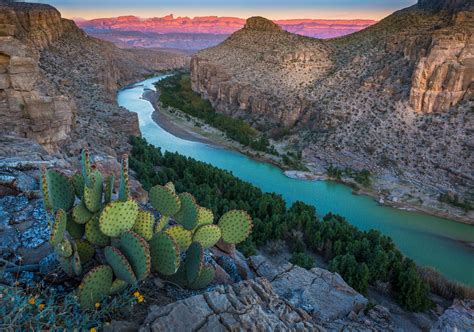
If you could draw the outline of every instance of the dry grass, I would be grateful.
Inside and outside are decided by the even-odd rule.
[[[434,269],[429,267],[418,267],[418,270],[422,279],[429,284],[431,291],[432,292],[447,299],[452,299],[456,298],[461,299],[469,299],[474,300],[474,288],[460,283],[449,280]]]

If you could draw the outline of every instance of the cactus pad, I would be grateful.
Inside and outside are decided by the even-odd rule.
[[[194,197],[188,193],[182,193],[178,196],[181,202],[181,207],[177,214],[175,215],[175,219],[187,229],[192,231],[196,227],[197,223],[198,209],[199,208],[195,201]]]
[[[72,261],[70,257],[69,258],[61,257],[63,256],[58,256],[58,261],[61,268],[68,276],[74,276],[74,273],[72,269],[72,265],[71,261]]]
[[[251,231],[252,227],[252,222],[251,218],[248,213],[242,210],[231,210],[224,214],[220,219],[218,223],[222,233],[222,239],[226,242],[231,244],[235,244],[239,243],[243,241],[247,238]]]
[[[81,173],[77,172],[72,176],[71,180],[72,186],[73,184],[75,195],[82,200],[85,183],[85,182],[84,178]]]
[[[150,250],[152,261],[152,266],[153,270],[160,273],[164,275],[172,275],[176,273],[178,269],[180,262],[180,254],[179,247],[172,237],[165,233],[161,232],[159,233],[155,233],[153,237],[150,242]]]
[[[101,302],[104,298],[108,296],[110,290],[112,285],[113,274],[112,270],[109,266],[105,265],[99,265],[88,272],[84,277],[78,289],[78,295],[81,306],[84,310],[91,310],[95,308],[95,304]]]
[[[186,251],[192,241],[192,232],[184,228],[183,226],[179,225],[174,225],[167,229],[165,232],[166,233],[172,237],[178,245],[181,251]]]
[[[68,211],[72,208],[75,198],[74,188],[69,179],[64,175],[58,172],[48,170],[43,177],[44,180],[46,180],[46,185],[42,182],[42,188],[46,189],[45,196],[47,193],[48,196],[46,201],[51,207],[54,211],[61,209]]]
[[[128,165],[128,157],[125,153],[122,160],[122,165],[120,179],[119,188],[118,199],[121,201],[127,201],[129,198],[129,186]]]
[[[76,250],[71,258],[72,269],[73,273],[77,276],[80,276],[82,273],[82,267],[80,257]]]
[[[110,242],[110,238],[106,235],[101,232],[99,225],[99,217],[100,216],[96,215],[91,218],[91,220],[86,224],[85,229],[85,235],[87,240],[91,243],[95,245],[102,246],[107,246]]]
[[[149,245],[142,237],[131,231],[126,231],[121,237],[120,248],[122,252],[128,260],[133,269],[138,280],[143,280],[149,275],[151,266],[151,262]]]
[[[99,211],[102,206],[103,179],[101,173],[98,171],[94,171],[89,175],[90,182],[85,184],[84,191],[84,195],[83,197],[85,205],[90,212],[95,212]]]
[[[104,203],[107,204],[111,202],[112,200],[113,191],[114,187],[114,177],[115,176],[111,175],[107,177],[106,176],[105,182],[104,199]]]
[[[210,224],[213,224],[214,218],[214,216],[212,210],[203,207],[199,207],[198,212],[198,219],[197,224],[198,226]]]
[[[154,233],[156,233],[160,232],[167,226],[169,221],[169,217],[167,216],[161,216],[159,220],[157,222],[154,229]]]
[[[193,283],[189,284],[189,288],[192,289],[201,289],[206,287],[214,280],[215,274],[215,269],[210,266],[204,266],[201,271],[201,272],[198,277]]]
[[[166,187],[157,185],[150,189],[149,195],[149,199],[152,206],[162,215],[170,216],[176,214],[180,210],[181,204],[179,197],[173,191]]]
[[[60,243],[55,246],[55,250],[57,254],[61,256],[66,258],[72,256],[73,251],[72,246],[70,241],[64,238]]]
[[[120,293],[124,291],[128,287],[128,283],[126,281],[119,279],[115,279],[112,283],[110,290],[109,295],[115,295]]]
[[[95,253],[95,249],[87,240],[83,240],[81,239],[76,241],[76,249],[82,263],[85,263],[91,260]]]
[[[84,235],[85,229],[85,225],[79,224],[78,224],[73,220],[72,213],[71,213],[69,214],[68,215],[66,229],[70,236],[74,239],[80,239]]]
[[[193,241],[199,242],[202,246],[204,248],[209,248],[213,246],[218,242],[221,237],[221,231],[219,227],[216,225],[208,224],[206,225],[200,226],[195,232],[193,237]]]
[[[146,240],[148,241],[152,238],[154,231],[153,229],[154,225],[154,218],[153,214],[147,211],[146,211],[140,210],[142,211],[139,211],[134,225],[132,229],[134,232],[141,236]]]
[[[56,212],[55,221],[51,230],[50,241],[50,245],[54,246],[58,245],[62,241],[64,237],[64,233],[66,229],[67,221],[67,215],[65,211],[61,209],[60,209]]]
[[[117,278],[121,279],[130,284],[134,284],[137,280],[134,272],[133,271],[132,267],[127,259],[120,250],[114,247],[108,247],[104,248],[104,254],[108,264],[111,266],[114,273]]]
[[[202,246],[197,242],[193,242],[190,246],[186,253],[186,258],[185,262],[186,270],[186,274],[187,280],[189,284],[193,284],[198,278],[201,272],[203,265],[203,258],[204,258]]]
[[[169,182],[167,183],[163,186],[169,189],[174,193],[176,193],[175,187],[173,183],[171,182]]]
[[[91,172],[91,168],[89,152],[87,148],[88,147],[84,147],[81,152],[81,166],[83,178],[86,180],[90,174]]]
[[[138,213],[138,205],[134,200],[129,200],[124,202],[120,201],[116,201],[112,202],[105,206],[100,216],[99,223],[100,230],[106,235],[113,237],[120,236],[124,232],[130,230],[133,226],[137,217]]]
[[[81,202],[72,209],[72,216],[74,221],[78,224],[84,224],[88,222],[91,218],[93,214],[87,209],[83,201],[81,199]]]

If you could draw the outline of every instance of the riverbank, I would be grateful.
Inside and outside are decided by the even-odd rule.
[[[152,116],[153,120],[164,129],[174,135],[183,139],[189,140],[226,148],[239,152],[253,159],[269,163],[280,168],[287,177],[306,180],[335,180],[328,177],[326,173],[316,170],[308,165],[311,172],[287,169],[280,157],[254,150],[230,139],[222,132],[206,124],[201,120],[190,116],[179,110],[161,106],[158,100],[160,93],[148,89],[143,98],[151,102],[155,110]],[[414,203],[405,201],[394,193],[397,192],[408,192],[410,188],[405,187],[401,184],[375,177],[372,188],[362,187],[351,178],[343,178],[336,181],[352,188],[355,195],[363,195],[371,197],[380,204],[402,210],[414,211],[429,215],[448,219],[465,224],[474,225],[474,218],[471,214],[463,215],[465,211],[440,202],[432,197],[419,193],[411,198]],[[272,142],[279,153],[283,152],[286,146],[284,143]],[[388,191],[384,188],[390,187],[394,188]]]

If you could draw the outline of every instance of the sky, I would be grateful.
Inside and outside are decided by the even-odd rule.
[[[374,19],[379,20],[395,11],[415,4],[418,0],[258,0],[197,0],[92,0],[30,0],[28,1],[47,3],[56,7],[66,18],[80,17],[88,19],[102,17],[113,17],[127,15],[133,15],[141,17],[160,17],[171,13],[176,16],[187,16],[191,17],[212,15],[219,16],[228,16],[246,18],[257,15],[272,19],[310,18],[315,19]]]

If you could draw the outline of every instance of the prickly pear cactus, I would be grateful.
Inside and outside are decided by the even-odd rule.
[[[118,199],[121,201],[127,201],[129,198],[129,187],[128,166],[128,157],[129,156],[125,155],[123,156],[122,165],[120,179],[119,188],[119,192]]]
[[[72,184],[74,188],[75,194],[79,199],[82,199],[84,190],[85,182],[84,178],[81,173],[77,172],[76,172],[71,179]]]
[[[99,221],[99,226],[102,233],[108,236],[115,237],[120,236],[124,232],[130,230],[134,225],[137,218],[138,212],[138,205],[135,201],[131,200],[125,201],[115,201],[110,203],[105,206],[100,216]]]
[[[193,242],[190,246],[186,252],[186,258],[185,262],[187,283],[191,284],[194,283],[198,278],[200,274],[204,264],[203,259],[203,249],[201,245],[197,242]]]
[[[74,203],[75,195],[74,188],[72,184],[68,178],[64,175],[58,172],[44,169],[41,178],[41,186],[45,203],[45,207],[54,211],[61,209],[65,211],[69,211],[72,207]]]
[[[118,249],[114,247],[106,247],[104,250],[104,254],[107,262],[111,267],[116,277],[121,279],[129,284],[133,284],[136,283],[137,279],[131,265],[128,260],[122,252]]]
[[[133,231],[141,236],[146,240],[148,241],[152,238],[154,231],[154,224],[155,222],[153,214],[147,211],[140,210],[138,213],[135,223],[132,229]]]
[[[206,287],[214,280],[215,276],[215,269],[209,266],[204,266],[201,270],[196,280],[192,283],[188,284],[189,289],[201,289]]]
[[[158,233],[160,232],[168,225],[169,221],[170,218],[167,216],[161,216],[157,222],[154,228],[154,233]]]
[[[84,193],[83,197],[85,205],[90,212],[97,212],[101,209],[102,205],[103,183],[102,174],[98,171],[93,171],[89,176],[90,181],[85,185],[84,189]]]
[[[86,240],[82,239],[79,239],[75,241],[76,246],[76,250],[79,256],[82,263],[86,263],[92,259],[95,254],[95,249],[92,245],[91,243]]]
[[[192,232],[184,228],[183,226],[179,225],[175,225],[170,227],[164,232],[173,238],[178,245],[181,251],[186,251],[192,241]]]
[[[159,233],[155,233],[153,237],[150,242],[150,250],[152,261],[152,267],[153,271],[169,276],[175,274],[179,268],[180,262],[180,254],[179,247],[172,237],[165,233],[161,232]]]
[[[212,210],[203,207],[199,207],[198,211],[198,215],[197,226],[200,226],[209,224],[213,224],[214,220],[214,216]]]
[[[151,261],[149,245],[144,239],[137,234],[131,231],[126,231],[121,237],[120,245],[120,249],[124,255],[128,260],[133,269],[138,280],[142,280],[146,278],[150,273],[151,265]]]
[[[80,224],[84,224],[88,222],[91,218],[93,215],[93,213],[89,211],[83,201],[81,199],[81,202],[72,209],[72,216],[75,223]]]
[[[63,239],[60,243],[55,246],[55,250],[57,254],[63,257],[67,258],[73,255],[73,249],[70,241],[66,239]]]
[[[104,200],[104,204],[107,204],[111,202],[112,200],[113,191],[114,187],[114,181],[115,179],[113,175],[109,175],[105,180]]]
[[[235,244],[239,243],[243,241],[247,238],[251,231],[252,227],[252,220],[248,213],[244,211],[240,210],[231,210],[224,214],[220,219],[218,223],[222,233],[222,239],[226,242],[231,244]]]
[[[200,226],[194,233],[193,239],[192,240],[201,244],[203,248],[209,248],[213,246],[218,242],[221,237],[221,229],[216,225],[208,224],[206,225]]]
[[[109,293],[109,295],[115,295],[120,293],[124,291],[129,285],[130,284],[125,281],[120,279],[115,279],[112,283]]]
[[[99,225],[99,217],[100,216],[96,215],[86,224],[85,229],[85,236],[88,241],[93,244],[101,247],[109,245],[110,241],[110,238],[101,231]]]
[[[174,191],[169,188],[164,186],[157,185],[150,189],[149,195],[149,199],[152,206],[162,215],[167,216],[171,216],[177,214],[181,207],[181,201]]]
[[[80,239],[83,237],[85,230],[85,225],[83,224],[79,224],[73,221],[72,213],[68,215],[66,229],[70,236],[74,239]]]
[[[182,193],[178,195],[181,202],[181,207],[179,211],[174,215],[175,219],[185,228],[189,230],[193,230],[197,225],[198,209],[199,208],[196,203],[195,199],[191,194],[187,193]]]
[[[55,220],[54,224],[52,226],[50,238],[50,243],[53,247],[54,246],[58,245],[63,239],[67,224],[67,215],[65,211],[61,209],[59,209],[56,213]]]
[[[93,310],[96,303],[100,303],[104,298],[108,296],[112,285],[113,277],[113,272],[110,266],[106,265],[99,265],[88,272],[84,277],[78,289],[78,295],[80,304],[83,309],[88,310]]]

